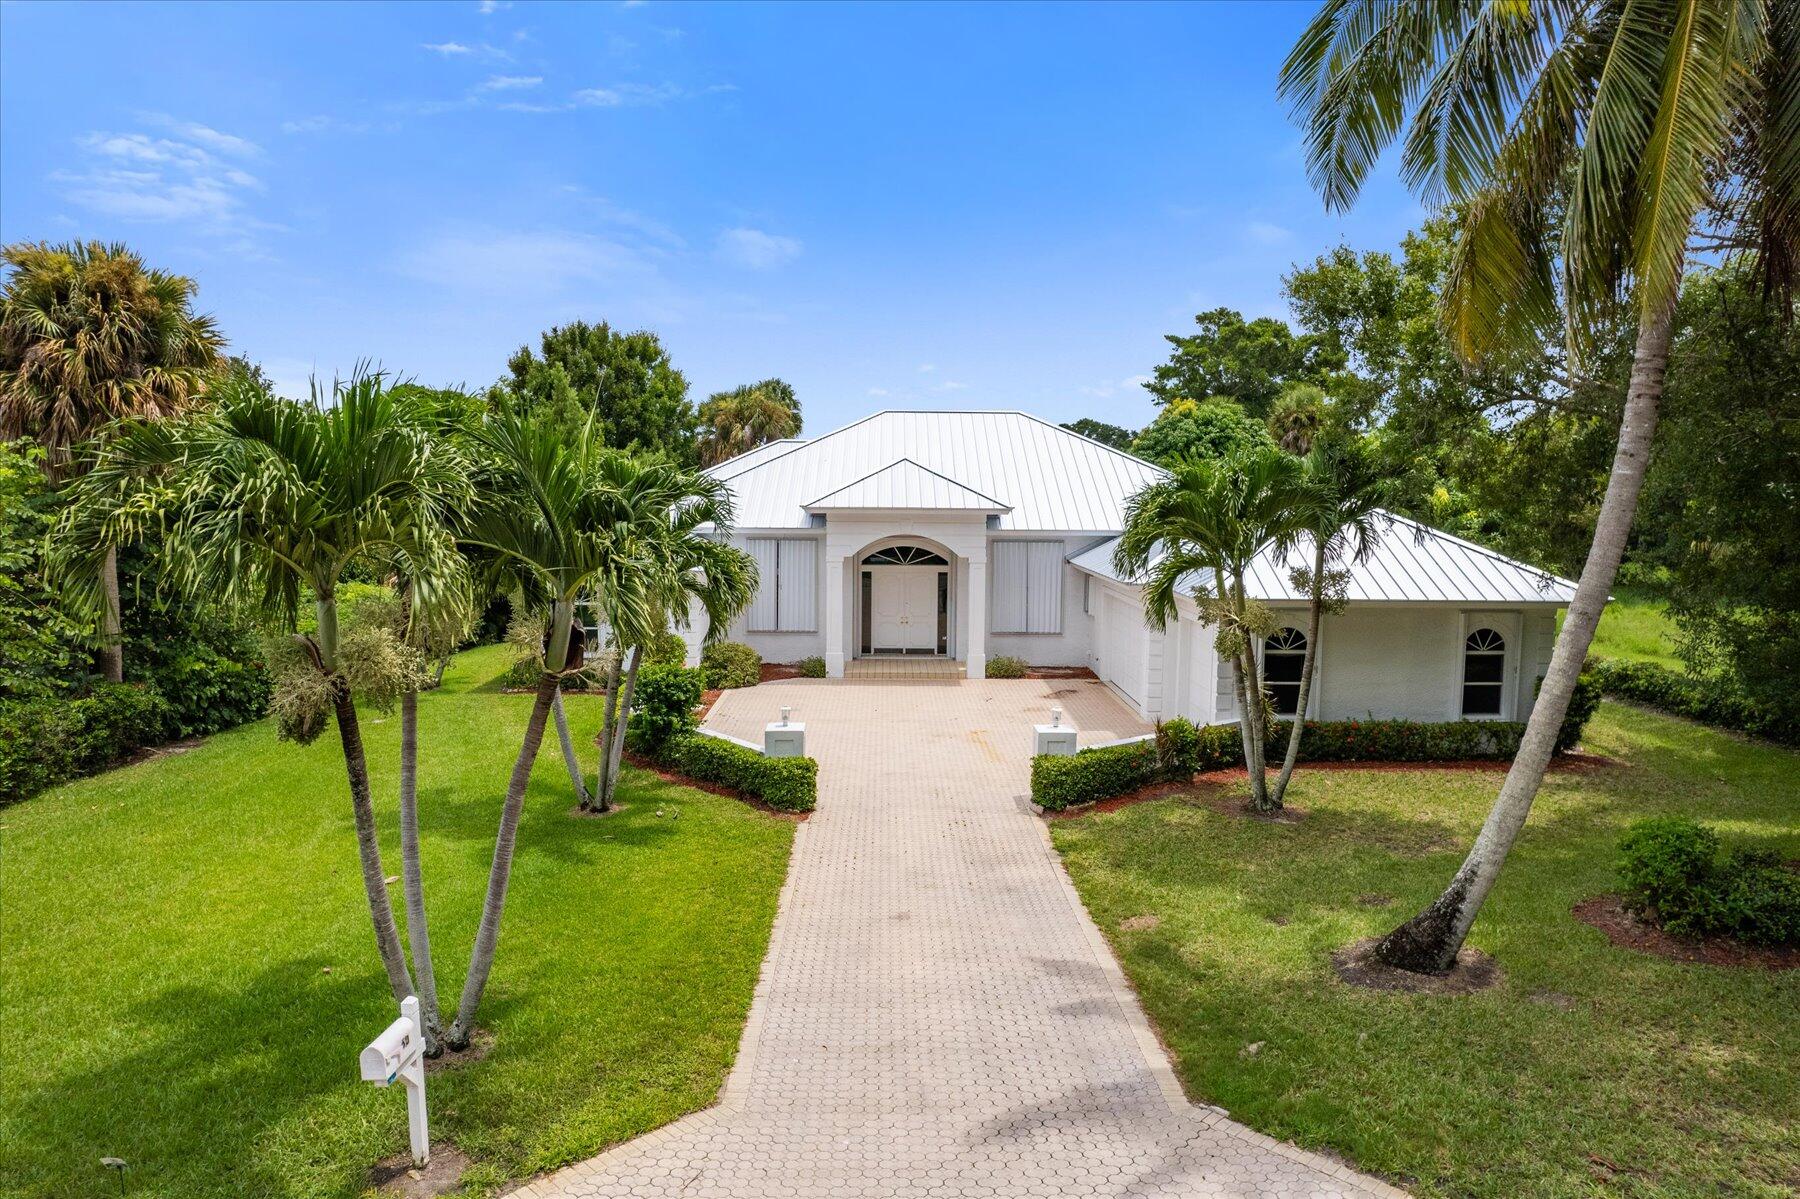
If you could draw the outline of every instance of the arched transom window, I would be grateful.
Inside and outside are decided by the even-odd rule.
[[[862,565],[918,565],[943,566],[948,564],[942,556],[921,546],[904,544],[884,548],[867,555],[862,561]]]
[[[1497,716],[1501,714],[1504,683],[1506,646],[1503,636],[1494,629],[1484,627],[1473,630],[1465,639],[1462,709],[1462,716]]]
[[[1278,630],[1265,640],[1263,669],[1264,681],[1276,712],[1282,715],[1294,715],[1298,708],[1300,683],[1307,644],[1305,632],[1288,626]]]

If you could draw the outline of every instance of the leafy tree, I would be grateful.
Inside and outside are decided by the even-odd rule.
[[[1667,0],[1592,0],[1564,5],[1366,5],[1353,0],[1328,0],[1304,32],[1281,70],[1280,90],[1306,126],[1308,170],[1330,209],[1348,208],[1383,151],[1406,131],[1400,161],[1403,178],[1430,200],[1455,203],[1458,230],[1441,317],[1458,355],[1477,362],[1506,346],[1531,342],[1559,318],[1577,366],[1623,315],[1636,329],[1629,386],[1609,480],[1595,523],[1593,543],[1521,744],[1494,807],[1457,875],[1437,900],[1378,943],[1376,958],[1399,968],[1436,973],[1449,970],[1529,814],[1627,541],[1654,434],[1688,245],[1720,179],[1731,179],[1726,209],[1713,215],[1732,245],[1757,254],[1770,287],[1785,290],[1800,267],[1800,5],[1715,5]]]
[[[700,405],[698,417],[701,430],[698,445],[699,462],[704,466],[714,465],[765,443],[798,436],[802,427],[800,405],[791,386],[777,377],[712,395]]]
[[[45,578],[44,546],[61,505],[42,468],[46,450],[35,441],[0,442],[0,701],[58,696],[70,694],[85,673],[82,663],[88,655],[76,652],[88,629],[67,612]]]
[[[1237,402],[1223,397],[1213,397],[1203,402],[1179,401],[1169,404],[1152,423],[1133,440],[1129,450],[1137,456],[1165,466],[1190,458],[1216,458],[1244,448],[1274,444],[1263,424],[1249,416]]]
[[[1236,401],[1253,416],[1264,417],[1284,386],[1297,382],[1323,385],[1343,364],[1341,353],[1322,338],[1309,334],[1295,334],[1285,322],[1268,316],[1246,321],[1241,314],[1225,307],[1200,313],[1194,318],[1199,331],[1186,336],[1165,335],[1172,349],[1169,361],[1156,367],[1147,389],[1160,404],[1222,396]]]
[[[157,419],[181,413],[195,404],[220,361],[223,342],[210,317],[191,312],[196,286],[191,279],[148,267],[122,244],[84,243],[16,243],[0,252],[7,274],[0,288],[0,438],[33,437],[47,449],[44,464],[55,482],[81,469],[77,449],[122,418]],[[123,648],[116,547],[109,547],[96,563],[105,603],[98,619],[103,674],[110,682],[123,680]]]
[[[509,376],[496,386],[498,391],[516,410],[537,415],[569,438],[592,418],[604,445],[661,454],[681,463],[695,460],[697,424],[685,377],[675,369],[656,334],[646,331],[619,333],[604,322],[594,325],[578,320],[542,333],[537,353],[523,346],[508,361]]]
[[[440,579],[457,565],[443,525],[449,511],[467,501],[466,477],[454,457],[443,454],[431,436],[431,415],[389,394],[380,375],[359,374],[304,403],[278,399],[248,375],[236,372],[217,383],[208,410],[165,421],[132,420],[117,426],[92,470],[77,482],[57,534],[56,572],[79,611],[97,608],[95,558],[160,518],[167,520],[163,567],[184,594],[236,600],[255,609],[284,640],[277,640],[275,711],[284,735],[309,742],[335,717],[350,789],[363,880],[378,949],[396,1000],[414,992],[384,879],[356,698],[387,709],[406,688],[413,663],[404,646],[382,630],[340,629],[339,594],[354,567],[404,560],[413,580]],[[298,631],[299,606],[310,596],[315,626],[305,635]]]
[[[1063,423],[1061,427],[1113,448],[1129,452],[1137,433],[1130,429],[1089,418],[1080,418],[1074,421]]]
[[[1278,811],[1281,799],[1269,791],[1265,774],[1267,713],[1255,646],[1275,629],[1273,614],[1247,593],[1246,576],[1256,555],[1273,542],[1285,542],[1295,533],[1303,486],[1301,461],[1266,442],[1239,447],[1223,457],[1180,458],[1168,466],[1169,475],[1146,486],[1127,503],[1124,530],[1115,548],[1115,568],[1125,577],[1144,580],[1145,619],[1162,628],[1178,616],[1177,601],[1185,585],[1203,623],[1217,627],[1216,644],[1220,656],[1231,661],[1253,812]]]

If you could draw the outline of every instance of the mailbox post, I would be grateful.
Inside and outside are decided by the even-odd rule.
[[[1077,729],[1062,724],[1063,709],[1053,707],[1051,711],[1052,721],[1047,725],[1034,725],[1035,741],[1034,753],[1040,755],[1068,756],[1077,753]]]
[[[401,1016],[360,1053],[361,1079],[385,1088],[399,1079],[407,1090],[410,1145],[415,1167],[423,1168],[429,1162],[429,1140],[425,1091],[424,1041],[419,1000],[410,995],[401,1002]]]

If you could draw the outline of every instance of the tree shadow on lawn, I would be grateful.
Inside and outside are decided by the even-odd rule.
[[[644,848],[668,842],[679,830],[680,818],[656,817],[657,806],[679,804],[681,797],[661,794],[661,787],[634,787],[623,790],[621,810],[604,822],[571,819],[569,812],[574,800],[565,775],[559,774],[556,782],[532,780],[520,819],[515,861],[537,855],[571,866],[591,865],[606,847]],[[450,784],[420,788],[420,811],[428,826],[421,836],[463,844],[472,861],[489,862],[491,858],[505,799],[503,789],[477,792]]]
[[[124,1158],[132,1194],[246,1196],[361,1192],[370,1163],[404,1146],[404,1102],[359,1081],[357,1057],[363,1045],[396,1016],[379,970],[339,966],[325,974],[330,958],[321,952],[266,966],[233,983],[209,980],[173,986],[93,1027],[78,1029],[64,1052],[92,1064],[70,1073],[52,1072],[22,1093],[11,1122],[28,1165],[27,1193],[85,1197],[112,1193],[98,1159],[104,1155]],[[483,1007],[483,1021],[503,1022],[512,1001],[498,994]],[[237,973],[221,953],[220,974]]]

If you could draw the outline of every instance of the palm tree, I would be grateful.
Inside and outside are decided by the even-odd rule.
[[[725,542],[733,523],[730,493],[722,483],[700,472],[687,472],[677,484],[684,491],[663,523],[647,518],[637,523],[657,534],[659,541],[645,556],[656,565],[642,579],[660,620],[657,633],[668,627],[685,628],[689,623],[690,601],[698,601],[706,617],[708,642],[724,637],[731,623],[753,600],[758,582],[754,558]],[[603,713],[600,769],[595,806],[600,812],[611,808],[622,757],[625,727],[644,650],[642,638],[628,646],[629,660],[622,686],[609,689],[609,702]]]
[[[1311,565],[1294,570],[1295,583],[1309,596],[1309,619],[1294,716],[1284,760],[1272,791],[1272,805],[1280,808],[1297,761],[1313,675],[1318,658],[1323,614],[1342,610],[1349,578],[1345,562],[1364,562],[1377,546],[1384,518],[1380,508],[1390,490],[1377,461],[1364,441],[1341,434],[1312,441],[1297,490],[1293,529],[1277,543],[1284,556],[1304,544],[1311,549]]]
[[[122,244],[85,243],[17,243],[0,251],[9,273],[0,291],[0,438],[33,437],[46,447],[45,466],[54,484],[78,470],[77,447],[99,435],[111,422],[125,418],[158,419],[183,413],[200,399],[210,374],[219,367],[224,343],[211,318],[190,311],[196,287],[192,279],[147,267]],[[99,613],[102,671],[111,682],[124,678],[116,547],[109,546],[97,562],[105,602]]]
[[[216,596],[253,607],[273,629],[287,632],[302,664],[288,679],[316,709],[303,712],[296,726],[304,737],[318,735],[326,710],[335,716],[349,783],[363,879],[378,949],[396,1000],[414,992],[389,899],[378,845],[366,758],[354,696],[361,692],[384,704],[406,687],[405,670],[388,670],[383,655],[343,651],[337,591],[351,567],[401,562],[416,588],[435,591],[457,569],[445,519],[467,496],[467,480],[460,461],[433,438],[430,413],[386,390],[382,375],[359,372],[324,395],[316,385],[307,404],[279,399],[246,372],[236,372],[216,385],[209,410],[168,421],[127,420],[110,436],[93,469],[78,481],[58,531],[55,571],[75,604],[90,610],[99,603],[95,557],[166,513],[163,567],[187,594]],[[305,635],[295,633],[300,604],[310,596],[317,629]]]
[[[642,462],[621,451],[607,449],[592,421],[571,437],[545,422],[503,409],[492,415],[474,435],[486,456],[477,480],[482,502],[466,514],[460,536],[467,545],[507,561],[548,607],[548,645],[532,708],[504,800],[485,900],[464,989],[445,1041],[454,1049],[466,1047],[494,959],[526,788],[563,675],[582,666],[581,651],[571,637],[578,599],[589,592],[605,596],[618,627],[640,637],[654,624],[654,608],[639,580],[656,566],[643,550],[657,538],[640,524],[652,513],[659,524],[680,496],[681,468],[665,462]]]
[[[1325,428],[1328,400],[1323,389],[1310,384],[1296,383],[1285,387],[1274,402],[1266,421],[1270,435],[1285,452],[1304,456],[1309,452],[1315,440]]]
[[[1221,657],[1231,659],[1244,755],[1251,788],[1250,810],[1260,812],[1277,811],[1280,799],[1268,791],[1265,772],[1266,704],[1255,646],[1274,629],[1273,616],[1264,605],[1247,595],[1245,577],[1255,557],[1271,543],[1291,537],[1302,468],[1299,460],[1269,444],[1239,448],[1220,458],[1180,458],[1170,467],[1168,477],[1150,483],[1127,503],[1124,530],[1115,549],[1114,567],[1125,577],[1143,579],[1146,619],[1162,628],[1178,616],[1177,600],[1185,588],[1198,607],[1202,623],[1218,626],[1216,644]]]
[[[794,437],[800,433],[802,425],[799,403],[791,386],[780,379],[770,379],[714,394],[699,406],[698,415],[702,427],[699,443],[700,462],[704,466],[715,465],[770,441]]]
[[[1400,160],[1402,177],[1429,201],[1453,204],[1460,228],[1442,316],[1454,346],[1470,360],[1559,324],[1577,365],[1604,323],[1622,315],[1637,322],[1634,359],[1613,465],[1590,551],[1518,752],[1494,806],[1462,867],[1439,898],[1380,942],[1374,956],[1392,966],[1435,974],[1449,970],[1529,814],[1626,543],[1653,439],[1686,255],[1699,218],[1710,206],[1725,251],[1757,254],[1769,285],[1787,293],[1800,266],[1800,7],[1791,0],[1550,0],[1536,4],[1378,4],[1328,0],[1304,32],[1281,70],[1280,90],[1307,128],[1307,166],[1329,209],[1348,209],[1379,157],[1409,123]]]

